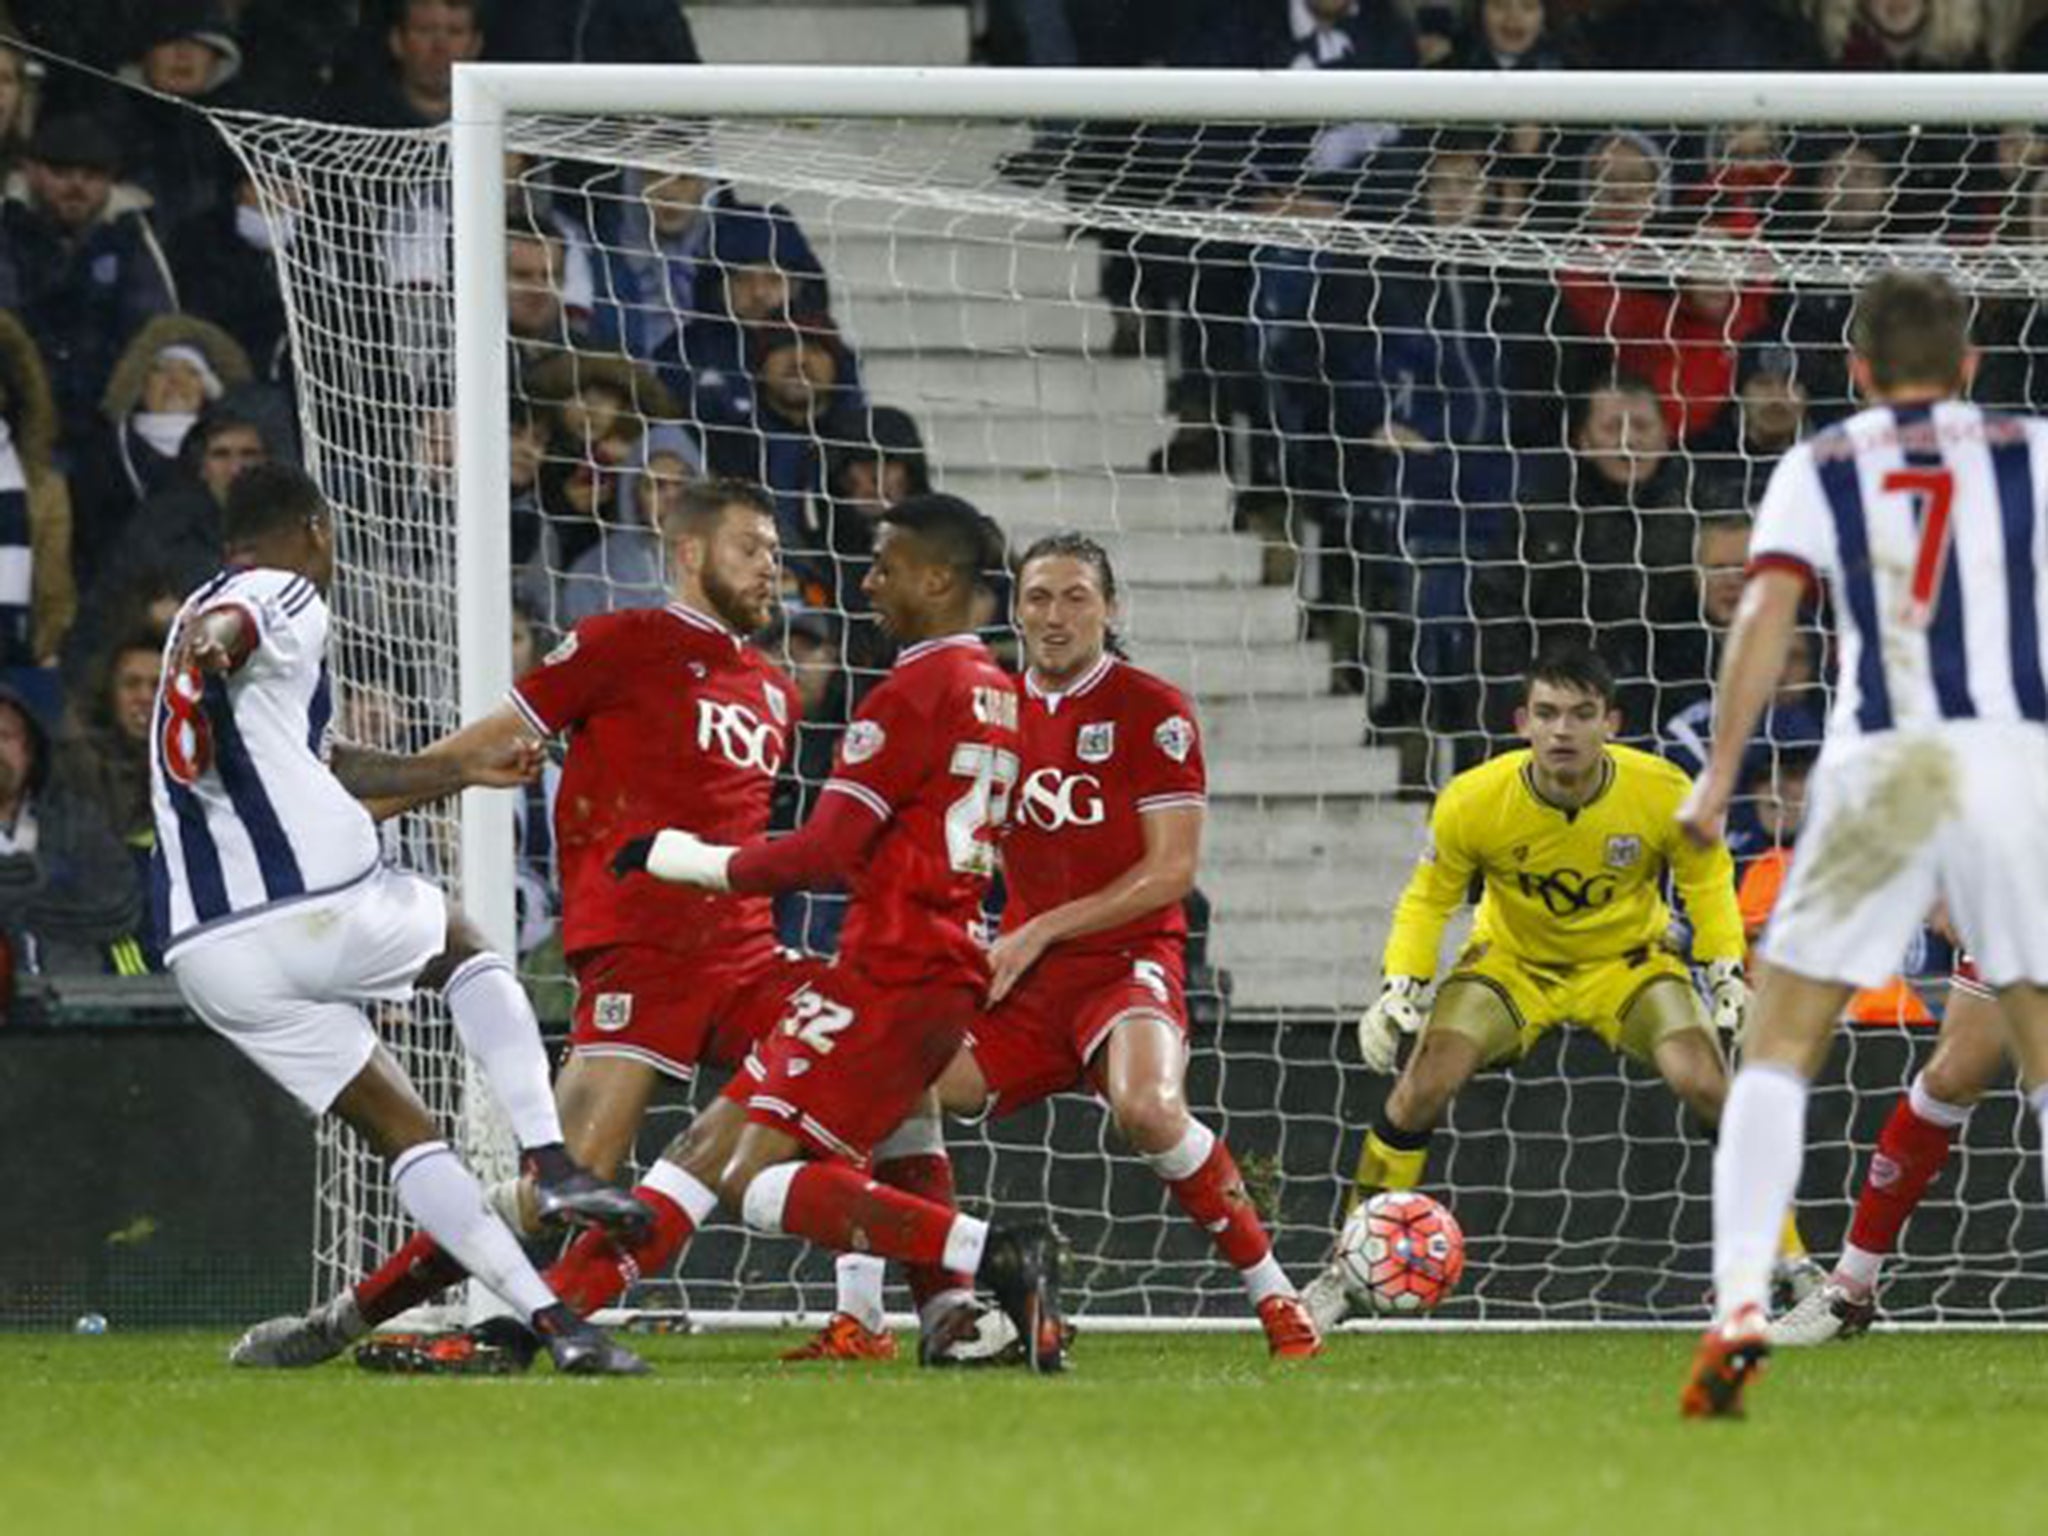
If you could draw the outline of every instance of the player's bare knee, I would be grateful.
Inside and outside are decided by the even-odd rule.
[[[672,1141],[663,1154],[663,1159],[677,1166],[708,1187],[717,1188],[726,1165],[732,1157],[746,1123],[742,1114],[728,1100],[719,1099],[696,1117],[688,1127]]]
[[[2002,1049],[1987,1063],[1938,1049],[1919,1076],[1925,1094],[1940,1103],[1960,1109],[1973,1107],[1983,1096],[2003,1059]]]
[[[984,1113],[989,1107],[989,1092],[986,1079],[970,1048],[962,1048],[944,1070],[933,1087],[939,1107],[944,1113],[971,1117]]]
[[[1122,1136],[1141,1154],[1165,1152],[1178,1145],[1187,1132],[1190,1117],[1182,1093],[1177,1085],[1157,1081],[1125,1086],[1111,1098],[1111,1111]]]
[[[491,947],[482,934],[460,909],[451,902],[447,911],[446,934],[443,950],[423,967],[415,981],[421,990],[439,991],[461,966],[474,957],[488,951]]]
[[[659,1083],[657,1070],[637,1060],[573,1052],[556,1079],[555,1098],[567,1150],[582,1166],[601,1178],[609,1180],[632,1151],[648,1105]]]
[[[694,1125],[673,1141],[663,1154],[663,1159],[683,1169],[701,1182],[715,1187],[729,1157],[729,1147]]]
[[[2005,1019],[1998,1003],[1977,993],[1961,992],[1953,993],[1937,1046],[1921,1073],[1922,1090],[1939,1102],[1960,1108],[1973,1107],[2003,1071],[2007,1059]]]
[[[744,1211],[747,1191],[754,1180],[769,1164],[754,1153],[752,1149],[742,1146],[734,1150],[721,1167],[712,1183],[728,1210]]]

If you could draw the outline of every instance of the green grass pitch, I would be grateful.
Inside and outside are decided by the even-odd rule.
[[[648,1380],[462,1380],[369,1377],[345,1361],[291,1376],[231,1372],[222,1361],[225,1336],[0,1335],[0,1529],[23,1534],[340,1536],[790,1532],[1176,1536],[1304,1531],[1675,1536],[1679,1533],[2034,1532],[2047,1526],[2048,1339],[2022,1334],[1884,1336],[1773,1361],[1744,1424],[1681,1424],[1673,1406],[1692,1338],[1681,1334],[1446,1335],[1385,1333],[1337,1338],[1320,1362],[1270,1367],[1255,1335],[1081,1337],[1069,1377],[920,1372],[913,1366],[779,1367],[772,1357],[787,1339],[759,1334],[641,1339],[660,1374]]]

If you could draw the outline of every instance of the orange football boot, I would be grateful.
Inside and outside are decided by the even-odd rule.
[[[887,1331],[873,1331],[848,1313],[834,1313],[817,1335],[805,1343],[784,1353],[780,1358],[785,1362],[832,1361],[888,1361],[896,1358],[897,1346],[894,1335]]]
[[[1680,1402],[1681,1414],[1687,1418],[1740,1418],[1744,1416],[1743,1395],[1747,1380],[1761,1369],[1770,1351],[1766,1335],[1766,1320],[1761,1308],[1747,1305],[1731,1319],[1710,1327],[1700,1340]]]
[[[1270,1357],[1276,1359],[1306,1359],[1319,1355],[1322,1350],[1322,1340],[1311,1316],[1299,1297],[1294,1295],[1271,1294],[1257,1304],[1257,1313],[1268,1342]]]

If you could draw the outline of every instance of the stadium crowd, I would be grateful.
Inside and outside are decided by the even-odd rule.
[[[1592,632],[1626,679],[1627,732],[1696,762],[1718,636],[1733,614],[1752,506],[1775,459],[1804,432],[1851,410],[1842,339],[1853,275],[1831,282],[1811,253],[1883,238],[1967,246],[2037,236],[2048,172],[2048,134],[1998,124],[1968,133],[1556,132],[1525,126],[1419,135],[1372,122],[1296,131],[1045,123],[1002,173],[1064,196],[1080,229],[1100,201],[1277,215],[1315,238],[1237,245],[1098,230],[1119,355],[1165,357],[1179,430],[1152,458],[1156,473],[1233,473],[1240,521],[1315,554],[1301,578],[1310,618],[1383,737],[1454,741],[1467,762],[1505,729],[1505,689],[1542,643]],[[688,21],[673,0],[592,0],[582,5],[440,0],[10,0],[0,60],[0,930],[11,969],[142,971],[157,963],[148,894],[150,710],[167,616],[218,560],[220,506],[243,468],[296,454],[294,374],[276,265],[292,211],[270,207],[196,107],[263,109],[388,129],[444,123],[460,59],[695,61]],[[666,600],[655,527],[681,484],[708,472],[753,479],[773,495],[788,557],[784,616],[763,643],[792,669],[808,719],[781,820],[801,818],[860,690],[885,661],[859,593],[877,516],[932,482],[918,422],[867,393],[854,341],[835,323],[830,275],[794,216],[707,178],[519,162],[508,167],[517,642],[529,659],[587,614]],[[1317,69],[2040,69],[2048,66],[2044,0],[1126,0],[1000,0],[984,45],[994,63]],[[1343,224],[1394,219],[1435,230],[1560,235],[1588,257],[1547,277],[1359,254]],[[2048,382],[2031,364],[2042,310],[2021,298],[1983,306],[1981,401],[2041,409]],[[1828,657],[1803,645],[1757,748],[1762,787],[1814,749]],[[549,935],[548,783],[523,814],[523,943]],[[404,498],[450,469],[453,425],[445,396],[418,411]],[[368,692],[344,703],[340,726],[369,741],[404,729]],[[1762,853],[1795,817],[1751,806],[1735,829],[1739,853]],[[1628,251],[1682,248],[1675,281],[1634,276]],[[830,913],[791,912],[791,940],[829,945]],[[1795,274],[1763,258],[1779,244],[1808,254]]]

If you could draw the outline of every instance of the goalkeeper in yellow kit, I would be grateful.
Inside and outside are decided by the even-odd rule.
[[[1745,938],[1727,848],[1696,846],[1680,834],[1673,815],[1691,786],[1683,771],[1655,756],[1611,744],[1621,725],[1612,673],[1596,654],[1576,647],[1544,656],[1529,673],[1516,727],[1529,745],[1457,776],[1439,796],[1431,818],[1430,841],[1400,899],[1383,960],[1384,988],[1357,1024],[1361,1056],[1377,1073],[1394,1071],[1402,1036],[1422,1035],[1363,1144],[1353,1203],[1383,1190],[1412,1188],[1421,1181],[1430,1138],[1453,1097],[1477,1071],[1518,1061],[1543,1032],[1562,1025],[1582,1027],[1652,1068],[1709,1127],[1717,1125],[1729,1081],[1716,1030],[1739,1035],[1750,1003],[1744,970]],[[1471,936],[1423,1014],[1445,927],[1478,881],[1483,888]],[[1703,1001],[1688,965],[1666,939],[1672,916],[1661,891],[1667,872],[1691,922],[1694,959],[1704,966],[1709,1001]],[[1303,1295],[1321,1327],[1340,1322],[1349,1305],[1341,1272],[1332,1264]],[[1787,1259],[1810,1269],[1788,1224]]]

